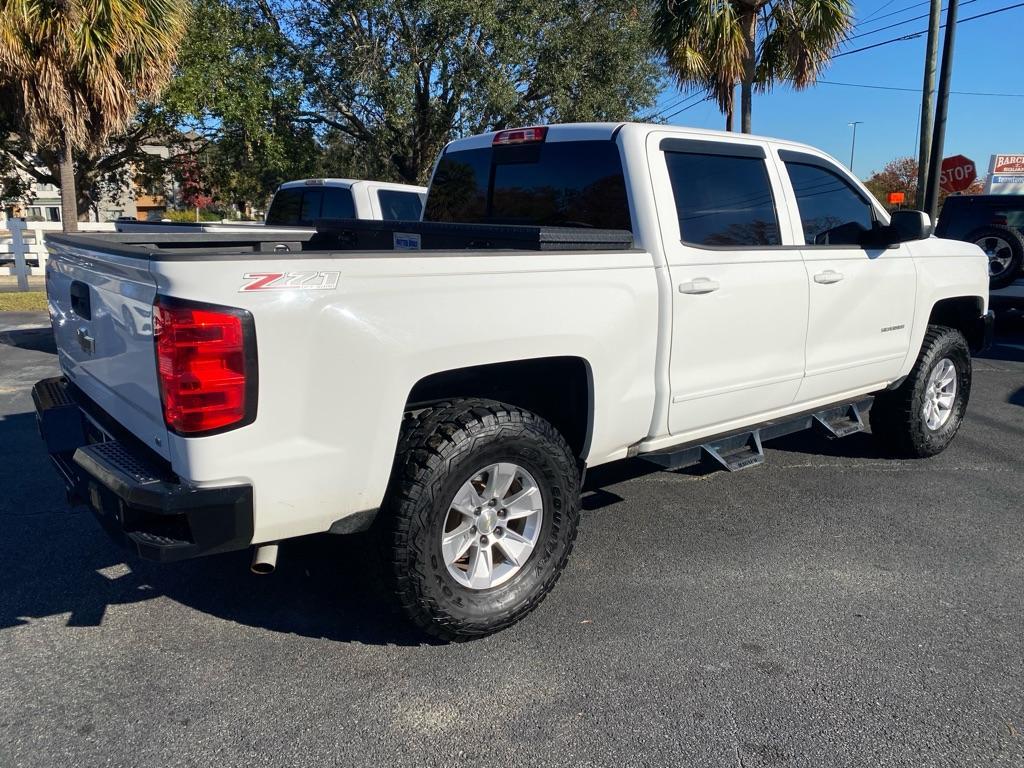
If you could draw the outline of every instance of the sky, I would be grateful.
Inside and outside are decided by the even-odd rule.
[[[926,35],[835,58],[812,88],[799,92],[782,85],[767,94],[754,94],[752,123],[753,133],[812,144],[848,164],[851,151],[852,121],[858,121],[853,170],[862,179],[897,157],[916,156]],[[944,155],[964,154],[975,162],[980,177],[986,174],[991,153],[1024,153],[1024,6],[957,25],[951,90],[1006,94],[1002,96],[950,95]],[[929,13],[926,0],[868,0],[855,3],[855,35]],[[696,105],[667,119],[671,124],[718,129],[724,128],[724,118],[712,101],[679,101],[684,92],[671,86],[662,93],[657,106],[667,115],[692,102]],[[928,28],[926,17],[848,41],[840,50],[852,50]],[[1022,0],[961,0],[958,7],[959,19],[1018,4]],[[904,91],[832,85],[827,82],[912,89]]]

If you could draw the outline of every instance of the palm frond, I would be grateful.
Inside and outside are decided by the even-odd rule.
[[[76,147],[103,140],[126,126],[136,111],[139,101],[155,97],[169,80],[178,45],[184,34],[190,10],[189,0],[66,0],[58,4],[44,0],[0,0],[0,15],[5,21],[0,27],[0,83],[12,85],[19,98],[13,107],[27,133],[39,144],[57,146],[68,140]]]

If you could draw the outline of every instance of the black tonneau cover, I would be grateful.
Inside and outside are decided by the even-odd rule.
[[[128,257],[170,261],[207,259],[280,258],[290,253],[310,255],[313,251],[324,257],[344,257],[351,251],[396,251],[410,255],[427,255],[433,251],[486,250],[561,251],[620,251],[634,248],[632,233],[627,231],[572,227],[476,224],[412,221],[345,220],[318,220],[315,229],[296,227],[294,232],[262,231],[257,226],[252,233],[224,233],[210,232],[180,233],[138,232],[129,233],[47,234],[46,241],[88,249],[95,249]]]

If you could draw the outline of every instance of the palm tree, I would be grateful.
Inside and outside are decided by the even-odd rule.
[[[114,133],[124,129],[135,114],[140,100],[155,98],[170,78],[178,45],[185,31],[190,7],[187,0],[4,0],[0,0],[0,89],[13,94],[11,108],[22,132],[38,147],[60,152],[60,180],[64,231],[76,231],[78,222],[73,159],[75,150],[103,142]]]
[[[734,85],[741,85],[741,129],[750,133],[752,96],[755,87],[766,92],[778,81],[790,82],[798,90],[813,84],[851,28],[853,8],[850,0],[656,0],[654,17],[654,40],[681,86],[687,89],[704,88],[726,114],[732,114]]]

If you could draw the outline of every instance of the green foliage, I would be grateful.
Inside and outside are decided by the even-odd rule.
[[[262,204],[282,181],[314,174],[320,150],[313,127],[301,121],[304,86],[292,54],[292,45],[260,3],[249,0],[194,0],[193,21],[179,54],[176,75],[163,98],[163,107],[178,125],[192,134],[192,148],[205,176],[223,202],[242,204],[248,201]]]
[[[788,83],[799,89],[811,86],[852,27],[853,7],[850,0],[727,0],[710,3],[699,0],[656,0],[654,11],[653,38],[678,82],[684,89],[705,88],[725,113],[732,114],[735,84],[742,85],[743,109],[743,130],[749,133],[752,93],[754,89],[769,91],[777,81]]]
[[[44,312],[47,308],[46,294],[42,291],[29,291],[27,292],[0,292],[0,312],[28,312],[35,311]]]
[[[627,119],[654,103],[660,82],[647,34],[650,22],[647,2],[553,0],[506,3],[499,0],[368,1],[364,0],[194,0],[194,22],[180,52],[176,77],[164,98],[165,109],[201,138],[195,152],[220,200],[262,204],[282,180],[313,176],[334,176],[424,182],[439,151],[451,138],[492,129],[541,122]]]
[[[151,105],[142,103],[135,118],[125,131],[113,136],[103,143],[96,142],[74,152],[75,206],[79,219],[91,210],[96,211],[102,199],[119,197],[127,192],[135,179],[146,185],[162,183],[167,172],[168,160],[143,150],[145,146],[157,144],[171,147],[176,152],[183,138],[168,124],[166,114]],[[28,200],[28,181],[60,186],[60,149],[34,145],[30,138],[13,130],[5,131],[0,116],[0,201]]]
[[[218,213],[204,210],[200,210],[198,220],[195,209],[186,209],[184,210],[171,210],[165,211],[161,218],[175,222],[188,223],[193,223],[197,221],[204,222],[208,222],[221,221],[223,217]]]
[[[438,152],[452,137],[511,126],[544,122],[628,119],[653,103],[660,83],[647,34],[650,22],[648,3],[607,0],[521,0],[512,4],[501,0],[314,0],[289,7],[290,27],[296,31],[298,58],[308,89],[309,119],[335,130],[334,141],[342,143],[362,175],[423,183]]]

